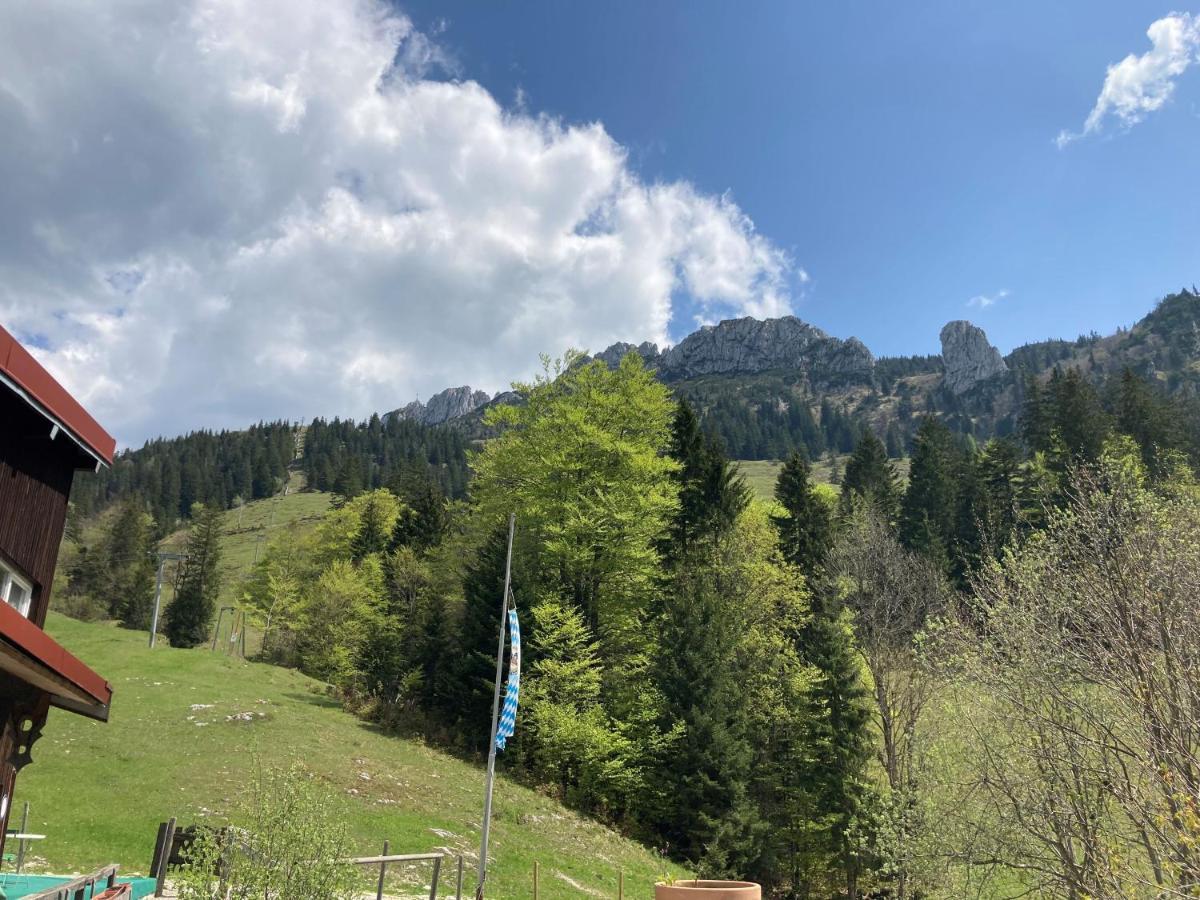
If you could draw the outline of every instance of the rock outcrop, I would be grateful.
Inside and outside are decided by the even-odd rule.
[[[660,351],[656,344],[649,342],[644,342],[637,346],[626,342],[619,342],[612,345],[600,353],[596,354],[595,358],[604,362],[612,369],[617,368],[624,357],[631,352],[636,352],[648,366],[656,366],[660,357]]]
[[[614,355],[618,360],[633,348],[668,381],[709,375],[732,374],[750,374],[776,369],[802,370],[817,378],[850,376],[869,377],[874,367],[874,359],[868,348],[855,338],[842,341],[793,316],[772,319],[758,320],[750,317],[723,321],[716,325],[706,326],[688,336],[675,346],[661,353],[650,343],[635,348],[627,344],[614,345],[597,357],[605,360]]]
[[[944,384],[954,395],[961,395],[979,383],[1007,372],[1007,366],[998,350],[988,342],[985,332],[980,328],[965,320],[957,320],[946,323],[940,334],[944,372]]]
[[[491,398],[486,392],[473,390],[469,385],[447,389],[435,394],[425,403],[414,401],[395,411],[391,414],[401,418],[414,420],[426,425],[437,425],[465,415],[490,402]]]

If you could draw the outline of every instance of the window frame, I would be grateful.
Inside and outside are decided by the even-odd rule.
[[[24,618],[29,618],[33,608],[33,598],[34,588],[33,581],[16,567],[0,557],[0,600],[16,609]],[[23,592],[23,598],[20,604],[12,602],[13,590],[14,586]]]

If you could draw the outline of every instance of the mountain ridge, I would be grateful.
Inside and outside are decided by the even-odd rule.
[[[941,355],[877,358],[858,338],[837,338],[793,316],[769,319],[737,318],[702,327],[666,350],[652,343],[617,342],[590,357],[615,367],[627,353],[637,353],[677,395],[696,405],[707,424],[739,459],[780,458],[801,445],[812,455],[828,450],[848,450],[861,427],[869,427],[889,439],[889,450],[902,455],[924,413],[938,414],[960,433],[982,439],[1014,432],[1027,378],[1044,378],[1056,367],[1077,369],[1098,384],[1127,367],[1157,382],[1168,392],[1185,391],[1200,397],[1200,294],[1186,288],[1163,298],[1133,326],[1103,337],[1094,333],[1072,340],[1048,340],[1025,344],[1004,355],[990,343],[983,328],[965,320],[950,321],[940,330]],[[481,414],[490,405],[516,399],[507,392],[440,423],[465,429],[474,437],[485,437]]]

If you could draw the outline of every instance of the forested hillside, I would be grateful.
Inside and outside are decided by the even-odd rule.
[[[430,427],[393,417],[383,420],[376,416],[365,422],[317,419],[305,427],[282,422],[255,425],[244,431],[196,432],[177,438],[152,440],[139,449],[119,453],[111,469],[77,475],[72,494],[73,518],[78,523],[121,501],[137,497],[153,518],[155,532],[160,536],[173,531],[177,523],[191,517],[194,503],[224,509],[278,494],[288,484],[290,471],[303,471],[309,488],[352,496],[364,489],[376,488],[414,472],[431,478],[448,497],[461,497],[467,480],[466,440],[460,429]]]
[[[80,473],[75,480],[71,498],[76,517],[89,517],[117,500],[136,495],[141,498],[157,522],[168,531],[177,519],[188,517],[193,504],[200,503],[226,508],[239,499],[246,501],[270,496],[281,489],[296,451],[296,429],[287,422],[258,423],[245,431],[197,432],[176,438],[151,440],[138,450],[119,453],[112,467],[93,473]]]
[[[307,534],[280,533],[258,565],[245,595],[265,629],[264,657],[330,682],[347,708],[388,730],[412,733],[476,759],[486,748],[508,511],[518,518],[513,588],[524,637],[524,683],[517,732],[500,758],[503,769],[702,871],[754,877],[775,897],[1174,896],[1200,861],[1184,797],[1196,796],[1200,725],[1196,720],[1200,623],[1191,592],[1200,585],[1195,435],[1183,427],[1178,398],[1129,370],[1102,392],[1074,368],[1028,390],[1011,436],[978,443],[929,415],[917,422],[907,484],[873,431],[858,432],[836,494],[815,485],[805,456],[794,454],[780,472],[773,505],[755,501],[687,402],[678,404],[633,354],[616,367],[571,361],[520,389],[521,404],[492,407],[485,421],[499,435],[472,453],[468,505],[455,505],[413,479],[348,498]],[[1152,628],[1113,632],[1129,603]],[[1065,744],[1076,757],[1039,753]]]

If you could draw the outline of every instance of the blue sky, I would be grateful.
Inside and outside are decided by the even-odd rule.
[[[502,101],[578,122],[599,121],[629,151],[631,165],[649,180],[686,179],[707,193],[729,192],[760,232],[785,249],[811,278],[794,303],[795,313],[837,335],[856,334],[878,353],[937,352],[937,330],[949,318],[967,317],[981,323],[1002,350],[1038,338],[1109,330],[1142,317],[1157,297],[1200,279],[1200,179],[1200,67],[1182,74],[1170,102],[1131,128],[1111,121],[1103,131],[1059,149],[1053,139],[1063,129],[1078,130],[1097,99],[1108,65],[1150,49],[1146,28],[1175,7],[1145,2],[728,3],[558,2],[484,3],[440,0],[402,4],[421,29],[446,28],[437,38],[457,59],[462,77],[477,79]],[[675,339],[693,327],[686,310],[676,309],[670,330]],[[989,308],[967,307],[971,297],[1009,294]]]
[[[0,3],[0,324],[30,343],[41,360],[125,444],[196,428],[236,428],[264,418],[365,417],[461,384],[495,393],[538,371],[540,353],[602,349],[617,340],[675,342],[702,321],[794,313],[839,337],[858,336],[878,355],[937,352],[940,327],[955,317],[976,320],[1003,351],[1030,340],[1112,330],[1144,316],[1156,298],[1199,280],[1200,11],[1138,2],[873,3],[398,0],[179,0],[164,4],[131,1],[99,4]]]

